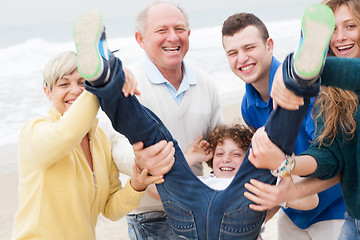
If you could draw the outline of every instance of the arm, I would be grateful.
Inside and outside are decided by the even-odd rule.
[[[356,91],[360,91],[360,78],[359,74],[360,68],[360,60],[356,58],[348,58],[328,57],[326,60],[323,71],[321,75],[321,84],[327,86],[339,87],[339,88]],[[271,94],[274,101],[274,109],[277,104],[282,107],[290,110],[294,110],[298,109],[298,107],[303,105],[303,101],[302,97],[298,97],[292,92],[286,88],[282,78],[278,76],[274,78]]]
[[[356,91],[360,91],[360,74],[359,76],[360,68],[360,60],[357,58],[348,58],[328,57],[326,60],[323,71],[321,75],[322,81],[321,85],[337,87],[344,89]]]
[[[57,161],[61,159],[71,151],[78,145],[89,130],[94,122],[99,107],[99,103],[96,96],[88,92],[84,91],[58,121],[52,121],[43,118],[39,120],[29,122],[24,128],[21,133],[19,143],[19,148],[27,154],[27,159],[33,159],[36,161],[26,162],[34,168],[38,168],[43,169],[48,167]]]
[[[254,179],[251,180],[250,183],[246,183],[245,188],[250,192],[245,192],[244,194],[247,198],[256,204],[251,204],[251,208],[258,211],[263,211],[279,205],[284,202],[289,202],[305,197],[310,196],[318,192],[321,192],[333,186],[340,181],[340,176],[336,177],[328,180],[322,180],[315,178],[302,178],[299,182],[295,183],[289,178],[283,178],[279,185],[276,186],[260,182]]]
[[[254,135],[252,139],[252,148],[250,149],[249,160],[255,167],[259,168],[263,168],[273,170],[278,168],[285,158],[285,154],[273,143],[271,141],[268,136],[263,127],[257,130]],[[309,175],[315,172],[317,166],[317,162],[312,156],[308,155],[294,157],[296,162],[294,169],[292,170],[292,174],[302,176]]]
[[[104,209],[102,212],[105,217],[114,221],[119,219],[131,211],[139,206],[141,198],[143,197],[145,189],[152,183],[161,183],[164,181],[163,176],[152,176],[148,175],[148,171],[145,169],[140,172],[133,164],[133,173],[131,178],[126,184],[124,188],[121,187],[121,183],[119,179],[119,174],[117,169],[113,161],[111,161],[111,167],[109,179],[110,183],[110,193]]]
[[[319,202],[319,196],[315,193],[308,196],[305,196],[295,200],[289,201],[288,201],[286,206],[294,209],[303,210],[310,210],[316,208]],[[297,176],[293,175],[295,176],[291,176],[293,182],[295,183],[301,181],[301,178]]]

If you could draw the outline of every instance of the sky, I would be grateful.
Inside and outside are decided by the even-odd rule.
[[[0,30],[4,36],[8,35],[9,39],[0,39],[0,47],[4,45],[9,45],[12,41],[17,42],[21,42],[27,39],[35,36],[44,37],[44,35],[51,40],[59,39],[71,29],[78,16],[83,12],[88,9],[96,8],[101,10],[103,14],[105,23],[111,27],[106,30],[114,31],[114,35],[119,36],[128,36],[133,33],[135,19],[138,12],[154,1],[150,0],[132,0],[128,1],[120,0],[61,0],[57,1],[51,0],[12,0],[2,4],[0,8]],[[177,3],[183,7],[189,15],[191,27],[195,28],[218,25],[221,25],[228,16],[237,12],[251,12],[255,14],[264,21],[275,20],[293,19],[300,18],[302,13],[308,4],[320,2],[317,0],[253,0],[249,1],[239,0],[175,0],[171,2]]]

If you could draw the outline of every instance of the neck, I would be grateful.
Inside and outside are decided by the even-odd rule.
[[[270,98],[269,93],[269,72],[266,77],[264,77],[255,83],[251,85],[256,89],[259,94],[261,99],[265,102],[268,102],[269,98]]]
[[[159,70],[162,74],[164,78],[172,84],[176,90],[178,90],[181,84],[183,76],[183,70],[182,65],[180,68],[174,69],[159,69]]]

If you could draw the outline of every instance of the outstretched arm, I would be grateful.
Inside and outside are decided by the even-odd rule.
[[[331,86],[341,88],[345,90],[349,90],[358,91],[360,90],[360,74],[359,76],[360,68],[360,59],[356,58],[347,58],[331,57],[327,57],[323,71],[321,75],[322,80],[321,84],[327,86]]]
[[[288,202],[305,197],[306,197],[318,192],[321,192],[333,186],[340,181],[340,176],[330,179],[326,180],[322,180],[315,178],[302,178],[299,182],[295,183],[289,178],[285,178],[276,186],[260,182],[254,179],[251,180],[250,183],[245,184],[246,189],[250,192],[244,192],[245,197],[257,204],[253,204],[249,206],[255,210],[262,211],[271,208],[280,204],[284,202]]]
[[[328,86],[338,87],[346,90],[360,90],[360,75],[358,74],[360,70],[360,59],[354,58],[348,58],[328,57],[326,60],[323,71],[321,75],[321,85]],[[286,88],[283,79],[280,77],[275,77],[273,83],[271,92],[271,96],[274,102],[274,108],[278,105],[286,109],[291,110],[295,110],[304,104],[303,98],[296,95],[293,92]]]

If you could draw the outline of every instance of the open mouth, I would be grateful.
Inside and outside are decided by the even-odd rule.
[[[250,64],[239,68],[239,70],[243,72],[247,72],[251,70],[255,67],[255,64]]]
[[[236,168],[228,167],[220,167],[219,169],[222,171],[234,171],[235,169]]]
[[[339,52],[342,53],[346,53],[350,51],[354,46],[354,44],[351,44],[349,45],[336,47]]]
[[[178,52],[180,49],[179,45],[178,47],[163,47],[163,50],[167,52]]]

